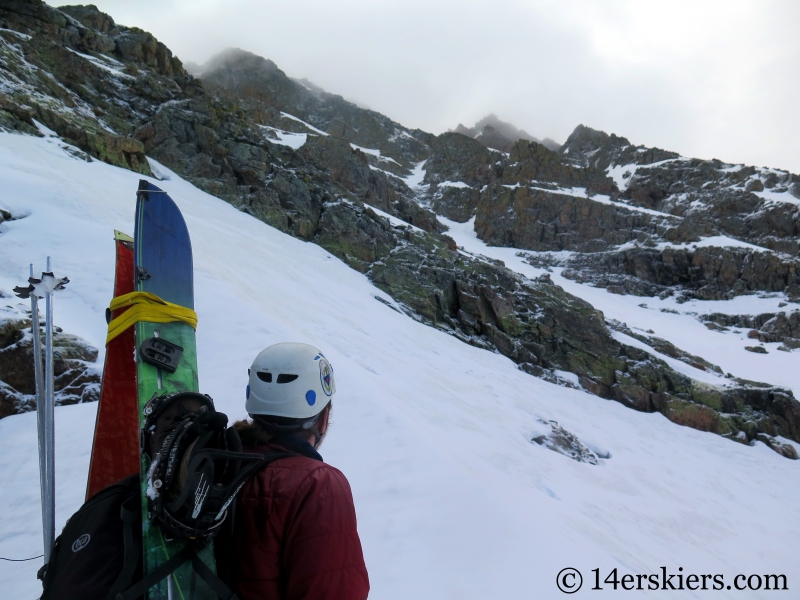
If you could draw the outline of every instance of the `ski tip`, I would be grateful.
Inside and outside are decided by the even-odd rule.
[[[143,179],[139,181],[139,186],[137,190],[137,197],[149,200],[149,195],[154,193],[168,195],[167,193],[152,183]]]
[[[134,238],[118,230],[114,230],[114,240],[117,241],[133,243],[134,242]]]

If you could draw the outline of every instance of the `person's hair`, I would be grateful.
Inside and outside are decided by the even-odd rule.
[[[234,422],[233,427],[237,432],[244,446],[256,446],[268,444],[275,436],[274,432],[270,432],[264,423],[276,425],[280,427],[287,427],[298,426],[290,432],[301,438],[308,440],[315,434],[314,430],[301,428],[302,423],[311,420],[265,415],[258,415],[258,417]],[[321,423],[320,419],[327,419],[329,427],[332,411],[332,403],[329,403],[317,416],[317,424]]]

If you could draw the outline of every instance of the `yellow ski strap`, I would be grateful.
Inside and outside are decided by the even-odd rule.
[[[197,328],[197,315],[195,310],[165,301],[154,294],[139,291],[135,291],[112,299],[109,308],[113,311],[128,307],[132,307],[108,323],[108,330],[106,345],[112,340],[134,324],[141,321],[160,323],[175,322],[187,323],[195,329]]]

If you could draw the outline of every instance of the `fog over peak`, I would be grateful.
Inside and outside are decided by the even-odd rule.
[[[469,128],[460,123],[453,131],[477,139],[488,147],[503,151],[509,151],[514,142],[521,139],[537,142],[556,152],[561,145],[550,138],[540,139],[523,130],[519,129],[512,124],[501,120],[497,115],[491,113],[478,121],[473,127]]]

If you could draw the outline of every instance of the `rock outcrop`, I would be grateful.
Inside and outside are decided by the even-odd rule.
[[[184,71],[179,60],[148,32],[116,25],[112,18],[91,6],[63,7],[58,10],[36,0],[9,0],[0,4],[0,54],[2,58],[4,85],[0,95],[0,124],[5,129],[32,133],[40,129],[36,121],[94,158],[146,174],[151,174],[142,143],[131,136],[138,122],[151,116],[161,104],[190,96],[196,88],[193,78]]]
[[[531,441],[579,462],[597,465],[600,458],[607,459],[611,457],[609,452],[598,454],[587,446],[576,436],[562,427],[556,421],[549,421],[539,420],[539,424],[543,430],[532,437]]]
[[[667,296],[676,294],[681,301],[693,298],[705,300],[722,300],[754,292],[783,292],[790,298],[800,298],[800,261],[767,251],[736,247],[691,247],[670,246],[660,249],[641,246],[617,251],[575,255],[558,263],[568,268],[561,273],[568,278],[606,288],[613,292],[645,296]]]
[[[29,319],[3,318],[0,322],[0,417],[36,409],[36,393],[34,369],[33,336]],[[65,333],[56,327],[53,339],[55,405],[97,401],[100,394],[100,377],[95,364],[99,352],[79,337]]]
[[[757,340],[762,343],[771,343],[778,342],[783,344],[778,350],[787,350],[800,349],[800,310],[794,310],[786,312],[768,313],[757,315],[731,315],[715,313],[698,317],[712,330],[725,331],[731,328],[748,329],[748,337]]]
[[[330,229],[315,241],[362,271],[371,260],[367,273],[376,285],[393,297],[408,314],[478,347],[492,348],[516,362],[523,371],[559,383],[557,371],[567,371],[577,375],[581,386],[590,392],[644,412],[660,412],[676,423],[724,435],[741,442],[751,442],[760,433],[794,439],[800,434],[800,405],[790,391],[770,386],[732,381],[723,388],[702,384],[669,368],[663,361],[652,354],[613,339],[602,315],[587,303],[548,281],[531,282],[497,264],[472,258],[454,250],[446,238],[405,227],[393,227],[366,209],[356,215],[339,204],[327,210],[323,219],[336,217],[336,235]],[[647,340],[656,351],[674,357],[700,370],[720,371],[700,357],[687,355],[664,340]]]
[[[474,215],[480,196],[480,189],[499,178],[501,171],[497,166],[503,157],[498,152],[488,149],[477,141],[460,134],[447,132],[431,141],[431,151],[425,162],[425,176],[422,182],[424,186],[417,199],[431,208],[435,213],[458,222],[466,222]]]
[[[647,214],[595,201],[586,196],[582,197],[560,192],[558,188],[543,188],[513,187],[506,184],[498,184],[487,189],[478,202],[475,230],[479,237],[490,245],[507,246],[537,251],[575,250],[579,252],[598,252],[636,240],[646,240],[657,233],[658,227]]]

